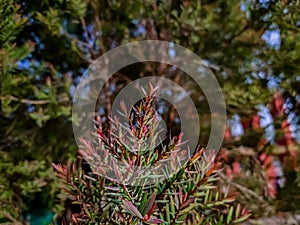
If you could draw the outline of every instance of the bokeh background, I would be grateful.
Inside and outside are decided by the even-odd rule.
[[[299,221],[300,199],[299,145],[300,139],[300,1],[244,0],[216,0],[212,1],[180,0],[133,0],[129,1],[115,0],[0,0],[0,215],[1,221],[16,224],[47,224],[67,207],[60,197],[59,182],[50,163],[62,163],[75,162],[78,148],[73,137],[71,111],[73,95],[76,87],[88,66],[103,53],[128,42],[151,39],[173,42],[189,49],[202,58],[218,79],[226,102],[228,121],[221,153],[224,158],[224,167],[221,174],[224,187],[228,185],[239,193],[238,201],[252,211],[252,225],[258,220],[265,222],[271,219],[276,224],[285,224],[289,221]],[[179,70],[170,65],[149,62],[134,64],[120,70],[108,81],[99,96],[98,112],[105,123],[115,96],[125,85],[138,78],[149,76],[162,76],[173,80],[187,90],[198,109],[201,126],[200,146],[205,146],[209,135],[211,114],[204,94],[194,81]],[[180,120],[173,106],[161,100],[157,109],[173,136],[180,132]]]

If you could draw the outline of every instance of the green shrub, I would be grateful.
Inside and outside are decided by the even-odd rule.
[[[67,161],[67,158],[72,158],[72,152],[75,148],[70,117],[71,117],[71,104],[69,92],[70,81],[61,75],[55,70],[53,65],[43,60],[37,61],[33,56],[38,44],[23,34],[32,29],[30,22],[31,15],[26,13],[20,4],[11,0],[0,1],[0,130],[0,222],[2,218],[7,219],[15,224],[19,221],[24,222],[25,215],[39,209],[54,211],[55,205],[54,199],[59,190],[57,180],[51,167],[51,161]],[[61,135],[56,135],[59,129]]]
[[[65,197],[73,204],[73,209],[77,207],[77,211],[73,211],[71,219],[75,224],[234,224],[246,220],[250,215],[246,209],[241,209],[240,205],[234,206],[235,196],[222,193],[217,187],[218,173],[221,164],[213,152],[205,153],[203,148],[197,150],[194,154],[184,165],[180,166],[178,161],[174,160],[171,164],[180,169],[166,180],[147,185],[145,181],[136,186],[127,185],[119,180],[131,179],[134,174],[131,169],[134,167],[154,165],[159,160],[174,157],[182,145],[181,134],[175,137],[158,149],[154,148],[149,151],[140,151],[144,146],[146,138],[150,138],[150,147],[157,137],[153,131],[157,128],[157,121],[155,115],[155,90],[151,89],[151,93],[134,109],[135,117],[127,116],[125,108],[123,114],[128,120],[128,126],[121,125],[118,119],[111,120],[111,129],[106,131],[102,130],[100,125],[97,131],[98,146],[103,146],[99,150],[96,145],[86,140],[82,140],[82,147],[80,151],[81,159],[79,165],[65,166],[52,164],[58,172],[58,176],[64,180]],[[115,164],[106,165],[100,163],[106,160],[109,153],[116,159],[129,164],[128,170],[123,177]],[[84,168],[87,160],[90,164],[91,172]],[[110,177],[103,177],[104,170]],[[169,172],[166,166],[165,173]],[[64,223],[67,223],[67,216]],[[126,134],[126,130],[131,132]],[[131,118],[139,118],[134,120]]]

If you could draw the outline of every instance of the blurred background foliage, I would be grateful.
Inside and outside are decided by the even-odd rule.
[[[279,0],[235,0],[231,1],[219,0],[210,1],[176,0],[135,0],[130,2],[118,0],[44,0],[40,1],[0,0],[0,177],[0,217],[6,218],[15,223],[29,220],[25,215],[38,209],[50,210],[57,213],[63,210],[64,203],[57,200],[59,181],[54,175],[50,162],[62,162],[75,161],[77,149],[72,132],[71,103],[75,88],[88,65],[99,56],[113,48],[132,41],[150,39],[155,39],[173,42],[189,49],[201,57],[210,69],[214,72],[222,87],[227,106],[228,120],[228,127],[222,151],[225,156],[224,183],[229,183],[231,187],[240,191],[240,201],[246,203],[248,208],[253,210],[253,217],[275,214],[279,211],[288,211],[293,212],[299,210],[299,187],[300,179],[298,161],[299,152],[300,66],[300,1]],[[139,63],[127,67],[119,71],[107,84],[100,99],[99,112],[104,119],[109,113],[109,106],[120,89],[131,81],[141,76],[156,75],[173,79],[189,92],[199,110],[202,127],[199,143],[205,146],[210,130],[208,122],[210,113],[203,92],[179,70],[172,70],[171,66],[154,63]],[[171,106],[165,106],[164,117],[170,130],[176,129],[176,113]],[[270,118],[271,122],[263,126],[263,118]]]

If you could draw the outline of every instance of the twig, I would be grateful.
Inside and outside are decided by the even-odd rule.
[[[228,179],[228,177],[221,172],[218,173],[222,180],[238,189],[239,190],[244,193],[246,193],[251,196],[256,198],[257,199],[262,203],[268,205],[269,205],[268,202],[266,202],[263,198],[253,191],[243,186]]]
[[[0,97],[2,99],[10,99],[14,101],[20,102],[25,104],[38,105],[46,104],[50,103],[49,100],[36,100],[24,99],[20,99],[10,95],[11,96],[6,96]]]
[[[5,211],[3,211],[2,214],[3,214],[5,218],[9,219],[14,225],[22,225],[22,223],[13,218],[11,214]]]

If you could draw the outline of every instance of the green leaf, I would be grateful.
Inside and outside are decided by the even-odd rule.
[[[232,219],[233,210],[234,210],[233,206],[231,206],[228,213],[226,223],[229,224]]]
[[[46,115],[42,113],[32,112],[34,113],[30,113],[29,115],[32,119],[36,121],[36,124],[40,127],[42,127],[44,123],[50,119],[51,117],[50,115]]]

